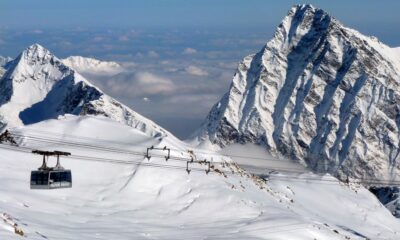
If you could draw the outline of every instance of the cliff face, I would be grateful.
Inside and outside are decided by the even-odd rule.
[[[209,143],[222,147],[235,143],[245,143],[250,142],[263,145],[269,150],[303,162],[316,170],[360,177],[392,177],[399,173],[400,107],[400,59],[397,51],[383,44],[373,37],[367,37],[354,30],[345,27],[337,20],[322,10],[308,5],[300,5],[292,8],[277,29],[274,36],[258,53],[245,57],[239,65],[229,90],[211,110],[201,128],[194,134],[194,140],[201,144]]]

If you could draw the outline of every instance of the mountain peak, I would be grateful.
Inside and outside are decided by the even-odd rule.
[[[33,43],[35,44],[30,45],[27,49],[36,51],[37,50],[45,50],[45,48],[41,45],[37,43]]]
[[[317,13],[321,14],[317,16],[326,15],[331,15],[324,10],[313,6],[314,5],[308,4],[297,4],[299,5],[294,5],[289,11],[287,15],[289,17],[294,17],[292,16],[300,17],[308,15],[313,15]]]
[[[289,12],[303,11],[308,10],[315,11],[316,7],[315,7],[311,4],[297,4],[293,6]]]
[[[35,43],[30,46],[22,52],[22,55],[27,58],[34,59],[42,59],[47,58],[54,55],[51,52],[39,44],[37,43]]]
[[[297,5],[291,9],[278,28],[273,38],[257,53],[245,57],[238,67],[229,90],[211,110],[200,130],[195,133],[196,140],[203,145],[210,143],[214,146],[223,147],[233,143],[256,143],[264,146],[273,153],[280,154],[303,162],[316,170],[360,177],[372,177],[389,176],[400,173],[399,157],[400,149],[400,122],[398,118],[400,111],[398,104],[400,100],[400,63],[393,49],[372,38],[345,27],[326,12],[310,5]]]
[[[121,123],[130,126],[139,130],[150,136],[156,137],[173,136],[170,133],[150,120],[142,116],[126,106],[102,92],[101,90],[94,86],[81,75],[67,66],[59,59],[48,50],[38,44],[33,44],[22,52],[16,59],[11,62],[4,75],[0,80],[0,130],[6,127],[16,127],[28,124],[32,124],[49,119],[55,119],[65,114],[82,115],[102,115]]]
[[[49,88],[55,82],[56,82],[61,78],[72,74],[73,71],[69,68],[61,63],[61,61],[56,57],[47,49],[37,43],[30,46],[23,51],[21,53],[17,58],[10,62],[7,67],[7,71],[4,76],[15,83],[26,83],[30,81],[36,81],[39,85],[42,79],[44,81],[40,84],[47,85]]]
[[[291,8],[286,16],[277,28],[273,41],[269,42],[281,45],[291,45],[293,46],[297,44],[303,36],[311,36],[312,34],[316,36],[322,36],[326,35],[330,28],[332,24],[339,24],[338,26],[341,26],[338,21],[336,20],[323,10],[315,7],[309,4],[304,4],[302,5],[296,5]]]

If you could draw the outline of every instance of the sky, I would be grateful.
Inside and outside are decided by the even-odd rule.
[[[98,85],[103,91],[168,129],[181,138],[186,138],[199,126],[211,108],[228,89],[238,62],[247,55],[258,52],[272,36],[276,27],[294,4],[300,4],[305,2],[285,0],[239,0],[143,0],[139,1],[131,0],[73,0],[65,1],[43,0],[38,1],[26,0],[0,0],[0,55],[14,57],[31,44],[38,42],[61,58],[73,55],[78,55],[120,62],[129,67],[129,72],[115,76],[88,76],[89,80]],[[329,12],[347,26],[355,29],[367,35],[373,35],[390,46],[400,46],[400,31],[398,31],[400,1],[396,0],[374,1],[364,0],[340,1],[307,1]]]

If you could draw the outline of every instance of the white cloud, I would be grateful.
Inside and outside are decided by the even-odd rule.
[[[152,50],[148,52],[147,55],[148,57],[153,58],[159,58],[159,54],[156,52]]]
[[[174,67],[166,67],[168,68],[164,68],[164,71],[168,73],[174,73],[180,71],[181,69]]]
[[[191,47],[184,49],[183,54],[190,55],[192,54],[196,54],[197,52],[197,50],[193,48],[189,48]]]
[[[98,42],[105,40],[106,39],[102,36],[95,36],[93,39],[93,41]]]
[[[169,100],[170,103],[177,104],[183,102],[192,103],[196,103],[200,105],[200,103],[209,101],[210,102],[215,103],[219,97],[214,94],[200,94],[198,95],[192,94],[188,95],[182,95],[172,96]]]
[[[143,100],[145,102],[149,102],[151,100],[147,97],[144,97]]]
[[[36,30],[32,30],[32,33],[37,34],[43,34],[44,32],[43,31],[39,29],[34,29]]]
[[[73,45],[71,42],[67,41],[61,41],[60,43],[59,41],[59,46],[61,47],[65,47],[63,48],[68,47],[69,47]]]
[[[139,52],[135,54],[135,58],[140,59],[146,58],[150,58],[155,59],[160,57],[160,55],[156,52],[157,51],[151,50],[146,53]]]
[[[126,61],[124,62],[120,62],[120,65],[124,66],[122,67],[126,69],[131,69],[136,67],[138,65],[134,62],[130,61]]]
[[[144,57],[143,53],[139,52],[137,53],[136,53],[134,57],[137,58],[143,58]]]
[[[208,113],[211,108],[220,98],[220,94],[202,94],[198,95],[194,94],[186,94],[182,95],[175,95],[171,96],[162,103],[172,107],[171,110],[177,113],[184,111],[189,112],[191,117],[198,117],[203,118]]]
[[[190,65],[189,66],[185,68],[185,71],[190,74],[192,75],[199,76],[208,76],[208,72],[207,71],[196,66]]]
[[[219,67],[227,69],[236,69],[238,67],[238,63],[236,62],[219,62],[218,65]]]
[[[123,74],[119,74],[116,78],[111,81],[107,81],[106,85],[107,89],[111,91],[113,95],[118,96],[127,96],[131,97],[144,96],[143,100],[146,101],[144,98],[149,99],[147,95],[164,95],[170,93],[174,91],[175,87],[173,83],[170,79],[160,76],[154,74],[149,72],[137,72],[139,73]]]
[[[125,41],[123,42],[128,41],[129,41],[129,37],[125,35],[123,35],[119,37],[118,40],[121,41]]]

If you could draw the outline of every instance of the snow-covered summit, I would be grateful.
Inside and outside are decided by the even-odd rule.
[[[123,71],[124,71],[124,69],[119,63],[111,61],[101,61],[97,59],[79,56],[70,56],[70,57],[63,59],[62,60],[63,63],[73,69],[74,69],[79,72],[84,73],[88,72],[91,73],[100,74],[105,75],[103,74],[111,75],[119,73]]]
[[[12,58],[10,57],[6,57],[0,56],[0,67],[4,67],[8,62],[12,61]]]
[[[53,54],[47,49],[46,49],[42,46],[36,43],[26,48],[28,49],[24,50],[22,54],[24,58],[28,59],[29,60],[37,60],[42,61],[53,57]]]
[[[7,70],[4,75],[0,80],[0,128],[22,126],[20,125],[35,123],[43,120],[55,118],[66,113],[77,115],[102,115],[124,124],[138,129],[151,136],[163,136],[171,134],[153,122],[140,115],[112,98],[104,94],[101,90],[94,86],[78,73],[64,64],[48,50],[38,44],[34,44],[25,50],[14,60],[7,64]]]
[[[221,147],[237,142],[242,143],[253,142],[263,145],[272,152],[302,161],[310,167],[323,171],[361,177],[386,178],[398,176],[400,168],[398,159],[400,151],[400,107],[400,61],[394,50],[373,37],[367,37],[356,31],[343,26],[340,22],[324,11],[309,5],[299,5],[292,8],[277,29],[272,39],[257,53],[245,57],[238,67],[229,90],[211,110],[201,128],[195,133],[193,141],[200,144]]]

